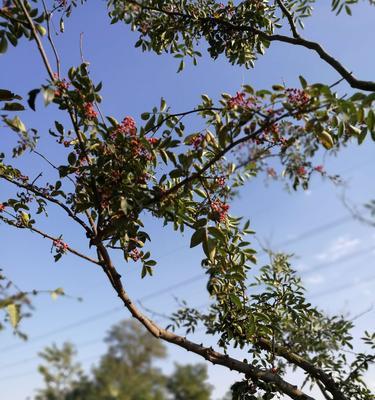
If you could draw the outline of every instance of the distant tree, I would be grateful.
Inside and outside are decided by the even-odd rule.
[[[108,351],[101,359],[98,367],[93,370],[94,379],[96,390],[96,398],[104,399],[129,400],[162,400],[166,398],[165,378],[161,370],[157,368],[153,365],[155,361],[166,357],[166,349],[162,342],[153,337],[147,332],[135,321],[122,321],[111,328],[105,340],[109,346]]]
[[[45,383],[45,388],[39,390],[34,400],[65,400],[68,393],[72,391],[78,383],[83,380],[83,371],[80,364],[74,361],[76,353],[74,346],[71,343],[65,342],[60,349],[55,343],[51,347],[46,347],[43,351],[39,353],[40,357],[45,361],[45,364],[38,367],[39,371],[42,375]]]
[[[184,365],[176,364],[174,373],[168,378],[167,387],[171,395],[173,400],[209,400],[212,390],[212,386],[207,383],[208,376],[207,371],[207,366],[203,364],[191,365],[192,364]]]

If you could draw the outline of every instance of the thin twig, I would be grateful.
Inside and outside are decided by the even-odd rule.
[[[208,22],[217,26],[221,25],[227,29],[240,32],[247,32],[254,36],[258,36],[269,42],[276,41],[303,47],[315,51],[319,56],[342,76],[352,88],[373,92],[375,91],[375,82],[371,81],[366,81],[358,79],[350,72],[336,59],[324,50],[322,46],[319,43],[305,39],[301,36],[297,37],[291,37],[279,34],[269,34],[252,26],[240,25],[236,25],[225,19],[219,19],[212,17],[204,17],[198,18],[191,15],[180,12],[166,10],[161,8],[146,6],[143,4],[133,0],[128,1],[146,10],[155,11],[166,15],[188,19],[194,19],[195,21]]]
[[[16,186],[31,192],[40,197],[48,201],[57,205],[65,211],[69,216],[71,218],[78,223],[84,228],[88,235],[92,236],[92,232],[85,222],[81,219],[75,214],[74,214],[72,210],[63,203],[57,199],[53,197],[48,194],[44,193],[38,188],[30,184],[22,183],[15,180],[4,175],[0,175],[0,179],[3,179]]]
[[[47,36],[52,49],[55,57],[57,74],[57,75],[60,80],[61,74],[61,63],[59,55],[51,35],[50,23],[52,15],[52,12],[48,12],[47,6],[46,5],[45,0],[42,0],[43,6],[45,11],[47,23]]]

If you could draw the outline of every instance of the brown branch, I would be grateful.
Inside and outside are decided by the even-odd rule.
[[[348,400],[348,398],[342,393],[334,379],[322,370],[323,369],[318,368],[309,361],[307,360],[285,347],[277,345],[273,346],[272,342],[264,338],[257,338],[256,345],[265,350],[269,351],[274,350],[275,354],[285,359],[291,363],[299,367],[308,373],[312,377],[319,381],[324,385],[325,389],[331,393],[333,397],[333,400]]]
[[[47,34],[48,40],[50,44],[55,57],[57,73],[57,74],[60,79],[61,68],[61,64],[59,55],[51,35],[50,22],[51,22],[52,12],[48,12],[47,6],[46,5],[45,0],[42,0],[43,7],[46,15],[47,27]]]
[[[27,20],[33,36],[37,44],[38,49],[48,73],[52,81],[56,81],[47,56],[34,23],[27,9],[23,3],[23,0],[14,0],[16,5],[21,8]],[[84,156],[87,161],[89,166],[91,166],[91,161],[85,149],[84,142],[71,106],[66,101],[67,110],[71,120],[75,132],[79,143],[80,148]],[[94,181],[92,179],[92,186],[94,194],[96,199],[99,218],[98,221],[98,226],[100,226],[101,218],[101,212],[102,210],[100,196]],[[92,219],[88,212],[85,213],[92,227],[94,232],[96,232],[96,227],[95,223]]]
[[[352,88],[373,92],[375,91],[375,82],[371,81],[366,81],[358,79],[337,60],[323,49],[323,48],[319,43],[304,39],[300,36],[296,37],[291,37],[279,34],[269,34],[256,28],[250,26],[238,25],[233,24],[229,21],[224,19],[219,19],[211,17],[197,18],[190,15],[179,12],[169,11],[154,7],[147,7],[136,1],[128,1],[142,8],[147,10],[159,12],[170,16],[179,17],[197,20],[203,22],[209,22],[217,25],[221,25],[228,29],[235,31],[251,33],[253,35],[257,35],[263,39],[272,42],[272,41],[281,42],[303,47],[315,51],[320,57],[323,60],[339,73]]]
[[[312,397],[306,394],[293,385],[283,379],[278,375],[266,370],[262,370],[246,363],[215,351],[211,348],[205,347],[167,330],[162,328],[146,316],[138,309],[125,290],[121,281],[121,277],[117,271],[111,260],[107,250],[99,240],[96,245],[103,259],[103,263],[102,267],[116,293],[130,313],[136,319],[155,337],[176,345],[194,353],[202,357],[213,364],[220,365],[232,370],[238,371],[255,380],[260,380],[274,385],[283,393],[296,400],[314,400]]]
[[[3,179],[16,186],[31,192],[40,197],[48,201],[57,205],[65,211],[69,216],[71,218],[84,228],[87,234],[91,236],[93,232],[91,230],[82,219],[72,212],[72,210],[63,203],[55,198],[49,195],[44,193],[33,185],[19,182],[8,177],[0,174],[0,179]]]
[[[172,118],[177,117],[182,117],[195,113],[203,112],[208,111],[221,111],[222,109],[223,108],[211,107],[208,107],[204,108],[199,108],[179,113],[171,114],[167,116],[163,119],[157,124],[146,131],[145,134],[147,134],[159,128],[167,121]]]
[[[285,4],[282,0],[276,0],[280,8],[287,19],[294,38],[299,38],[300,36],[298,32],[292,15],[288,9]]]
[[[84,254],[79,252],[68,245],[67,244],[66,250],[71,253],[85,260],[97,265],[102,266],[102,265],[99,261],[92,258]],[[29,229],[45,238],[50,240],[54,242],[61,240],[61,239],[52,236],[32,226],[27,226],[23,228]]]
[[[48,239],[53,242],[61,241],[60,237],[55,237],[48,234],[31,225],[27,225],[11,220],[0,215],[0,219],[9,225],[19,229],[28,229],[33,232],[36,233],[44,238]],[[102,267],[102,263],[101,262],[90,257],[76,250],[67,244],[65,250],[85,260]],[[17,218],[16,217],[12,215],[13,218]]]
[[[195,180],[200,178],[204,172],[217,162],[229,152],[239,145],[257,137],[266,128],[288,117],[292,117],[300,113],[300,109],[295,111],[289,111],[273,119],[267,117],[266,122],[259,129],[252,133],[244,136],[231,143],[223,149],[216,153],[214,157],[201,168],[176,184],[169,189],[153,197],[142,206],[146,208],[176,192],[184,186]],[[99,232],[99,237],[104,238],[113,230],[113,226],[111,225]],[[125,215],[116,220],[116,224],[126,219],[127,215]],[[316,107],[308,111],[318,110],[319,109]],[[323,104],[318,107],[321,108]]]
[[[33,36],[36,42],[44,64],[49,75],[52,80],[54,80],[54,74],[50,64],[48,58],[41,41],[38,33],[31,17],[25,5],[22,0],[14,0],[15,5],[22,10],[23,13],[27,20]]]

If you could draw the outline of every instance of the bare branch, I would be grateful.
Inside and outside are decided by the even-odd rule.
[[[69,216],[71,218],[82,226],[85,230],[88,235],[92,236],[92,232],[91,230],[82,219],[72,212],[72,210],[63,203],[55,198],[49,195],[44,193],[38,188],[31,184],[22,183],[12,179],[4,175],[0,175],[0,179],[3,179],[16,186],[31,192],[40,197],[48,201],[57,205],[65,211]]]
[[[61,64],[59,55],[51,35],[50,22],[51,22],[52,12],[48,12],[47,6],[46,5],[45,0],[42,0],[44,10],[46,15],[47,25],[47,36],[52,49],[55,57],[56,63],[56,68],[58,77],[60,78],[61,72]]]
[[[57,242],[62,240],[58,237],[55,237],[42,231],[39,229],[31,225],[18,224],[16,221],[11,221],[11,220],[0,215],[0,219],[9,225],[19,229],[27,229],[35,233],[36,233],[44,238],[48,239],[53,242]],[[85,260],[102,267],[102,266],[101,262],[90,257],[76,250],[68,245],[67,244],[65,250]]]

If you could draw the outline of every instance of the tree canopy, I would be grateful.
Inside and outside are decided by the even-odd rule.
[[[207,366],[203,364],[176,365],[172,374],[168,376],[155,366],[155,362],[166,357],[166,348],[164,344],[153,337],[138,324],[134,321],[124,320],[113,326],[109,331],[105,340],[108,345],[107,351],[101,358],[97,366],[93,367],[90,377],[84,374],[80,365],[74,361],[75,351],[74,346],[70,343],[64,343],[61,349],[54,345],[45,349],[40,355],[45,363],[39,367],[46,387],[40,390],[35,398],[37,400],[150,400],[194,400],[210,400],[211,387],[207,382]]]
[[[356,399],[368,400],[373,397],[362,376],[374,360],[374,334],[365,331],[363,338],[370,352],[352,353],[352,322],[341,316],[329,317],[307,301],[301,282],[286,255],[270,253],[270,263],[262,268],[255,278],[249,272],[256,261],[255,247],[249,240],[254,232],[250,222],[230,214],[230,203],[241,187],[264,172],[276,176],[270,160],[278,163],[290,189],[307,189],[312,176],[317,174],[336,182],[316,161],[317,153],[337,154],[343,147],[375,139],[375,82],[360,79],[318,43],[303,38],[303,23],[312,13],[313,0],[251,0],[224,4],[211,0],[182,0],[106,1],[111,24],[127,24],[138,36],[135,47],[158,54],[168,53],[181,60],[177,71],[182,72],[187,58],[196,65],[204,47],[213,59],[223,56],[231,63],[249,68],[273,45],[280,43],[307,48],[338,74],[337,81],[313,83],[300,76],[300,87],[287,87],[277,81],[271,88],[259,89],[246,84],[236,93],[223,93],[218,101],[203,93],[200,103],[183,112],[175,112],[164,98],[151,110],[144,110],[138,123],[133,116],[124,115],[121,121],[103,114],[100,107],[102,83],[93,81],[88,63],[83,59],[65,73],[51,31],[53,21],[57,19],[62,33],[69,16],[86,1],[56,1],[48,5],[44,1],[6,0],[0,10],[0,53],[6,53],[9,43],[13,46],[26,39],[43,61],[47,79],[36,88],[31,88],[26,100],[8,88],[0,90],[3,124],[18,136],[12,152],[0,153],[0,178],[4,185],[14,188],[13,195],[0,201],[0,221],[12,228],[27,230],[51,241],[55,262],[70,253],[100,268],[112,286],[114,293],[133,317],[155,337],[190,351],[212,363],[240,372],[244,378],[233,387],[233,397],[239,399],[272,398],[283,395],[299,400],[312,399],[308,388],[289,381],[288,370],[303,370],[308,384],[319,388],[324,398],[334,400]],[[172,324],[165,329],[140,310],[128,293],[126,284],[113,260],[113,253],[121,252],[125,262],[141,264],[141,278],[150,279],[157,262],[147,247],[151,237],[144,224],[146,215],[191,236],[191,247],[201,246],[203,254],[201,265],[207,275],[207,290],[211,298],[209,309],[205,313],[186,305],[172,315]],[[140,333],[133,335],[115,330],[111,332],[109,359],[112,363],[119,356],[131,369],[133,364],[153,373],[146,351],[149,341],[139,343]],[[28,107],[37,112],[39,95],[47,106],[58,108],[69,120],[56,121],[48,133],[57,141],[45,154],[39,151],[38,142],[42,137],[35,128],[28,128],[19,115]],[[87,236],[87,247],[95,249],[96,256],[79,250],[60,235],[53,223],[47,232],[38,224],[50,207],[58,207]],[[59,176],[52,182],[46,182],[41,175],[34,179],[15,162],[26,150],[38,154]],[[184,327],[193,332],[198,326],[218,339],[218,350],[190,340],[173,329]],[[359,0],[332,0],[332,11],[349,13]],[[18,324],[19,315],[12,303],[5,304],[14,327]],[[123,366],[113,370],[112,378],[118,374],[116,387],[122,390]],[[231,356],[233,347],[243,348],[247,358]],[[134,339],[138,345],[125,351],[121,341]],[[151,399],[158,398],[158,391],[152,386],[146,390]],[[200,128],[190,126],[186,117],[194,115]],[[163,357],[162,347],[154,345],[155,356]],[[350,96],[342,92],[341,84],[351,87]],[[49,58],[46,46],[50,47],[53,57]]]

